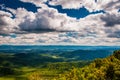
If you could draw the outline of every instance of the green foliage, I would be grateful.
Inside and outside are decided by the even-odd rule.
[[[19,67],[28,66],[34,67],[44,65],[45,63],[52,62],[61,62],[64,60],[60,59],[56,59],[49,56],[43,56],[39,54],[31,53],[24,53],[12,54],[8,54],[2,53],[4,54],[0,54],[0,65],[2,65],[3,66],[5,62],[8,62],[15,67]]]
[[[100,68],[102,64],[103,64],[101,59],[96,59],[94,62],[96,68]]]
[[[66,71],[74,67],[77,67],[75,68],[80,67],[78,68],[83,67],[84,67],[84,66],[89,64],[91,62],[89,61],[74,61],[72,62],[61,62],[53,63],[49,63],[44,66],[45,67],[51,70],[55,69],[56,70],[60,70],[62,72]]]
[[[0,69],[0,76],[2,76],[11,75],[16,73],[16,71],[13,66],[13,64],[11,64],[11,63],[7,61],[3,61],[1,64]]]
[[[4,76],[3,77],[11,75],[12,76],[16,79],[14,80],[120,80],[120,52],[119,50],[112,53],[114,54],[106,58],[102,59],[98,59],[94,60],[91,64],[91,61],[75,61],[65,62],[62,58],[61,60],[57,58],[53,58],[49,56],[45,56],[38,54],[24,54],[26,53],[18,54],[0,54],[0,76]],[[17,75],[16,73],[21,73]]]
[[[41,73],[35,72],[34,72],[28,76],[28,80],[42,80],[42,78],[40,74]]]
[[[9,67],[1,67],[0,70],[0,76],[3,76],[15,74],[15,70]]]
[[[106,79],[110,79],[108,80],[112,79],[110,80],[115,80],[115,72],[114,65],[113,64],[109,64],[106,70],[106,74],[105,75]]]
[[[114,51],[113,56],[118,59],[120,60],[120,50],[116,50],[118,51]]]
[[[72,70],[60,75],[60,80],[120,80],[120,51],[116,51],[113,53],[114,54],[108,57],[103,59],[99,59],[93,60],[95,61],[88,66],[81,68],[73,68]]]

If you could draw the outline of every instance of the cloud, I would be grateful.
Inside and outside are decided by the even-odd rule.
[[[120,38],[120,30],[113,32],[111,35],[111,32],[108,36],[108,37],[113,38]]]
[[[104,30],[107,35],[107,37],[112,38],[120,38],[120,13],[111,13],[109,14],[103,14],[105,15],[101,16],[101,19],[104,23],[104,25],[102,26],[106,27]]]
[[[116,25],[120,25],[120,13],[116,13],[118,14],[105,14],[105,16],[101,16],[101,19],[105,22],[105,26],[108,27],[114,27]]]
[[[119,7],[119,1],[117,0],[97,0],[97,2],[96,2],[93,0],[53,0],[48,3],[51,5],[62,5],[63,8],[69,8],[69,9],[73,8],[77,9],[83,6],[85,6],[89,11],[100,10],[105,10],[106,12],[107,13],[93,14],[89,15],[86,17],[79,19],[73,18],[68,16],[64,13],[65,14],[60,13],[55,9],[49,7],[43,3],[47,1],[45,0],[24,0],[25,3],[26,2],[30,2],[37,5],[43,7],[39,9],[35,12],[29,11],[24,8],[17,8],[17,10],[9,8],[6,9],[10,10],[14,15],[15,13],[15,19],[11,18],[12,15],[10,13],[2,11],[0,11],[0,34],[13,34],[18,35],[14,38],[10,36],[6,36],[0,35],[0,44],[8,43],[9,44],[72,44],[91,45],[118,45],[120,42],[119,37],[120,39],[120,13],[116,12]],[[114,6],[109,6],[112,5]]]
[[[14,22],[11,18],[12,15],[10,13],[2,11],[0,11],[0,34],[8,34],[14,31]]]
[[[35,44],[33,45],[48,44],[52,45],[55,44],[60,45],[60,44],[64,45],[62,44],[67,45],[74,45],[72,44],[77,45],[119,45],[119,39],[117,38],[109,38],[103,37],[99,38],[89,37],[80,37],[78,36],[77,38],[69,36],[65,36],[69,33],[64,32],[64,33],[49,32],[51,33],[34,34],[36,33],[32,34],[34,33],[30,34],[23,34],[25,35],[21,34],[19,35],[15,38],[13,38],[9,36],[4,36],[6,37],[0,36],[0,43],[3,44],[19,44],[17,45],[24,44]],[[59,36],[62,35],[61,37]]]
[[[24,9],[20,9],[20,7],[17,11],[16,18],[17,16],[16,21],[18,22],[20,30],[23,31],[36,33],[47,32],[55,31],[60,32],[69,31],[73,31],[78,28],[73,29],[75,28],[71,28],[73,27],[68,25],[72,23],[69,22],[72,22],[77,19],[71,18],[69,17],[65,14],[58,13],[58,11],[54,9],[50,8],[47,8],[39,9],[37,13],[34,14],[33,12],[29,12]],[[21,15],[22,14],[24,15]]]
[[[120,1],[118,0],[96,0],[98,1],[92,0],[51,0],[49,3],[49,4],[54,5],[62,5],[63,9],[67,9],[65,8],[70,9],[78,9],[84,6],[86,8],[91,12],[95,11],[104,10],[108,12],[115,11],[117,8],[117,11],[120,7],[119,3]]]
[[[77,9],[83,6],[82,4],[83,0],[69,0],[69,3],[68,0],[51,0],[49,3],[49,4],[54,5],[62,5],[63,9],[68,8],[70,9],[71,8]],[[75,5],[74,6],[74,4],[75,4]]]
[[[1,26],[6,25],[8,25],[8,22],[3,19],[4,18],[9,17],[7,18],[11,17],[11,14],[7,12],[1,11],[0,12],[0,24]]]
[[[113,27],[106,27],[105,32],[107,36],[107,37],[112,39],[113,38],[119,39],[120,37],[120,25],[116,25]]]
[[[20,22],[18,23],[20,31],[23,31],[29,33],[35,33],[52,32],[81,32],[81,36],[86,34],[86,35],[90,33],[91,34],[99,33],[97,32],[98,30],[94,28],[98,28],[99,30],[103,28],[103,26],[102,28],[103,23],[100,18],[100,16],[104,13],[93,15],[91,15],[85,18],[78,20],[74,18],[68,17],[66,14],[58,13],[59,12],[55,9],[51,8],[47,8],[39,9],[37,13],[29,12],[26,10],[22,8],[19,8],[17,11],[16,18],[16,22]],[[98,24],[95,23],[100,23]],[[96,18],[97,17],[99,18]],[[102,27],[99,27],[100,26]]]
[[[120,8],[120,0],[111,0],[108,4],[104,6],[104,9],[107,11],[111,12],[115,12],[119,10]]]
[[[34,4],[38,7],[43,7],[43,5],[46,6],[43,4],[49,0],[21,0],[19,1],[26,2],[33,3]]]

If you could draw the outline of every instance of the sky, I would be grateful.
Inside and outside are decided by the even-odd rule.
[[[110,46],[108,45],[120,46],[120,0],[0,0],[0,45],[6,44],[17,45],[105,45]]]

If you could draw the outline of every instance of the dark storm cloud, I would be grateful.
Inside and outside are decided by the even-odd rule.
[[[119,9],[120,9],[120,5],[119,5],[114,8]]]
[[[108,37],[113,38],[120,38],[120,30],[116,31],[112,33],[108,34]]]
[[[105,22],[105,26],[108,27],[114,27],[116,25],[120,25],[120,15],[118,14],[119,15],[111,14],[107,14],[106,16],[102,16],[101,19],[102,20]]]

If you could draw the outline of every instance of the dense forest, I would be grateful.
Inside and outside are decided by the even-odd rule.
[[[82,68],[74,68],[69,71],[65,73],[60,75],[59,79],[62,80],[120,80],[120,51],[116,51],[113,53],[114,54],[106,58],[102,59],[98,59],[94,60],[91,64]]]
[[[98,58],[94,60],[80,60],[72,61],[68,59],[67,61],[66,59],[59,57],[61,58],[57,58],[55,55],[54,57],[47,54],[43,55],[43,54],[27,53],[11,54],[0,53],[0,80],[120,80],[120,50],[116,50],[118,51],[114,51],[113,54],[105,58]]]

